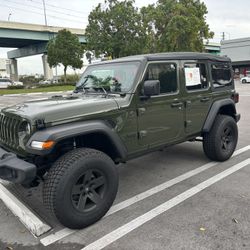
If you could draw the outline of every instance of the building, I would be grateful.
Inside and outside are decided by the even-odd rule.
[[[204,43],[205,48],[205,52],[212,54],[219,55],[220,55],[221,49],[221,45],[222,44],[218,43],[208,41]]]
[[[235,39],[222,41],[221,51],[221,55],[227,56],[231,58],[233,66],[234,69],[236,74],[243,76],[245,76],[250,74],[250,38],[243,38],[239,39]]]
[[[9,73],[7,69],[7,65],[9,60],[2,58],[0,58],[0,78],[4,78],[9,77]]]

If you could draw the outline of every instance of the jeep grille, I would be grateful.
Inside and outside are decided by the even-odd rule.
[[[19,145],[18,131],[21,121],[16,118],[9,117],[1,113],[0,114],[0,143],[1,143],[11,148],[17,148]]]

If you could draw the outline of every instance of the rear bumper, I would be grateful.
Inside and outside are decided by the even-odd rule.
[[[36,167],[35,165],[20,159],[14,154],[6,151],[1,148],[0,149],[0,178],[14,183],[26,184],[31,182],[36,176]]]

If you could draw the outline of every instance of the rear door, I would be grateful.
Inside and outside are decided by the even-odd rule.
[[[206,118],[212,102],[212,97],[211,84],[209,76],[208,65],[206,61],[198,61],[194,60],[192,61],[182,61],[182,65],[184,77],[185,99],[185,130],[187,135],[197,134],[200,133]]]

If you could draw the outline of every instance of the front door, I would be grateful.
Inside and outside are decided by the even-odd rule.
[[[160,95],[149,97],[151,98],[145,99],[139,98],[137,113],[138,113],[138,123],[139,143],[144,146],[150,148],[170,143],[178,139],[184,130],[184,105],[183,100],[179,95],[180,90],[178,81],[179,77],[178,70],[179,66],[177,61],[162,61],[158,62],[153,62],[148,64],[146,72],[145,71],[144,81],[149,80],[160,80]]]

